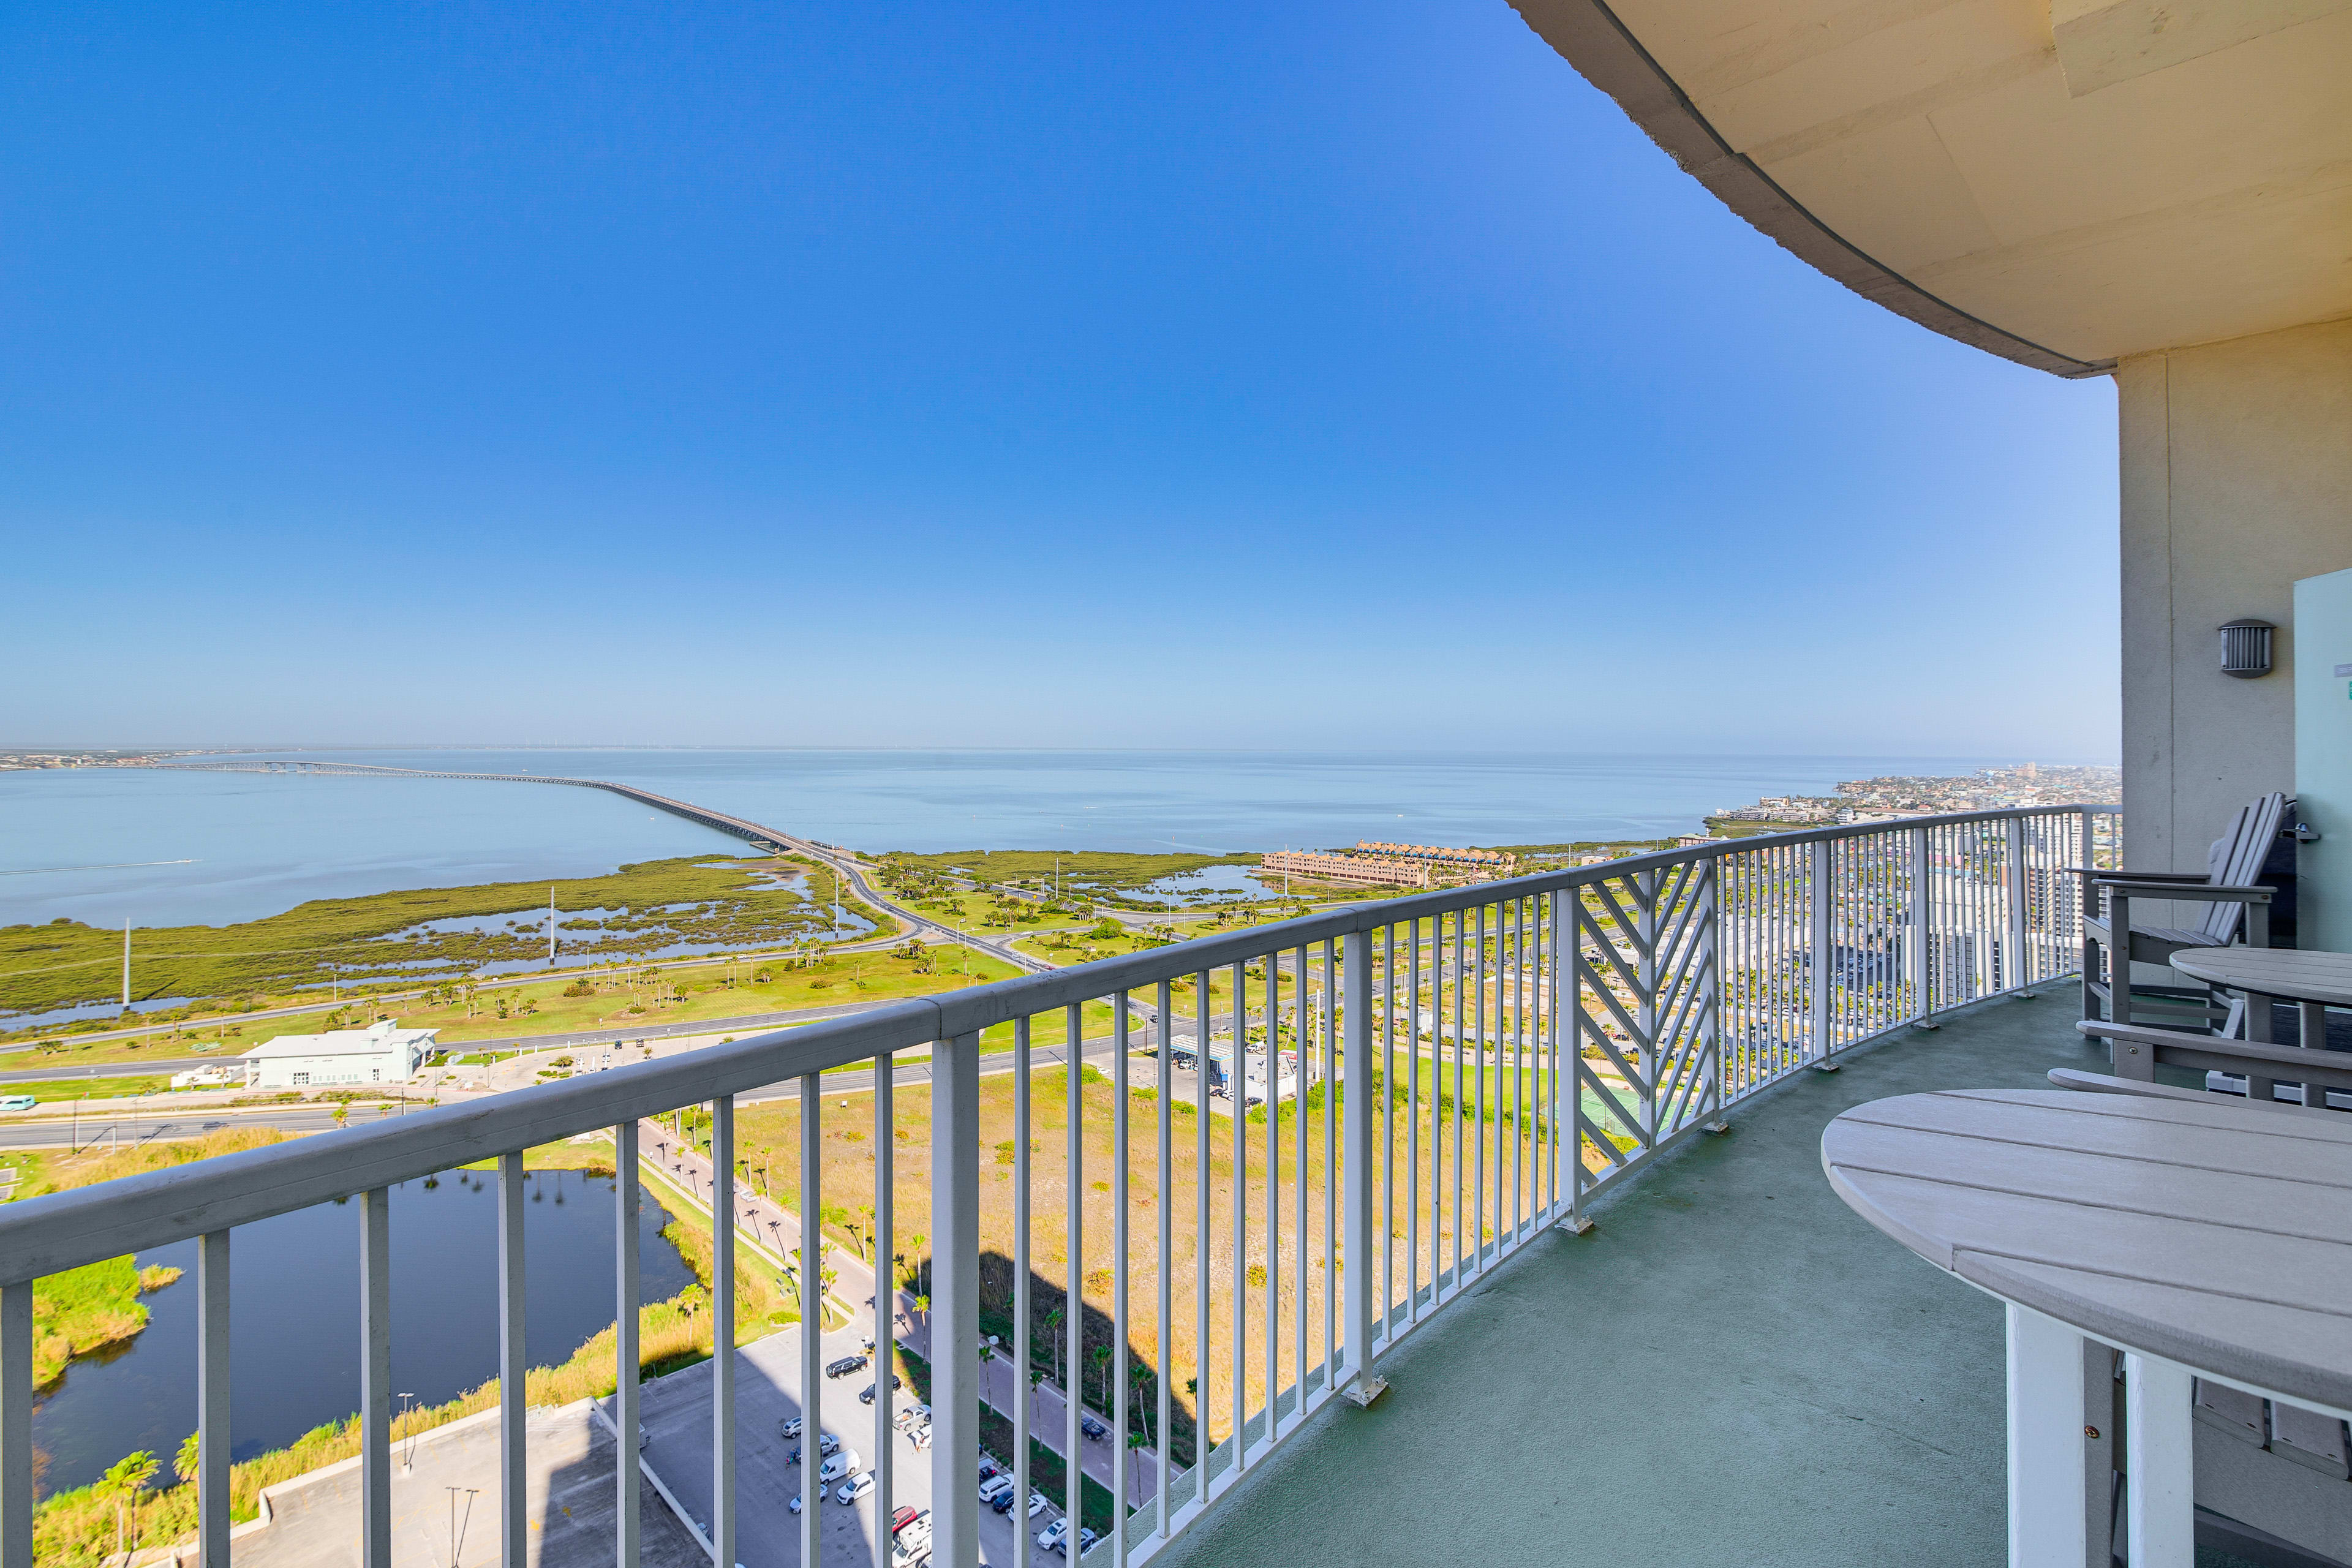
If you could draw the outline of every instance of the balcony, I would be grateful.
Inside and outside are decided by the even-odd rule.
[[[1822,1128],[1847,1107],[1890,1096],[1950,1087],[2046,1088],[2050,1067],[2105,1067],[2076,1033],[2071,985],[2032,1001],[1992,1000],[1848,1057],[1837,1074],[1800,1073],[1740,1109],[1726,1135],[1688,1141],[1591,1205],[1590,1234],[1552,1229],[1381,1365],[1390,1389],[1368,1410],[1331,1406],[1167,1560],[1186,1568],[1264,1563],[1268,1540],[1313,1541],[1318,1562],[1402,1564],[1473,1561],[1634,1564],[1987,1564],[2005,1558],[2004,1321],[2000,1302],[1959,1286],[1868,1226],[1831,1192],[1820,1166]]]
[[[230,1418],[231,1267],[236,1227],[306,1209],[347,1230],[361,1267],[347,1323],[359,1366],[358,1456],[278,1499],[310,1540],[349,1538],[369,1568],[410,1560],[421,1509],[418,1478],[481,1493],[504,1562],[873,1563],[895,1509],[929,1508],[929,1536],[893,1562],[1041,1563],[1034,1525],[1073,1517],[1099,1529],[1089,1562],[1257,1558],[1265,1524],[1327,1538],[1355,1560],[1427,1561],[1470,1531],[1526,1530],[1529,1547],[1577,1531],[1624,1562],[1685,1561],[1737,1513],[1750,1560],[1979,1560],[2001,1540],[2000,1317],[1844,1214],[1817,1169],[1822,1122],[1853,1102],[1936,1085],[2020,1085],[2089,1054],[2067,1030],[2068,998],[2005,999],[2062,983],[2080,946],[2074,868],[2112,853],[2113,812],[2059,806],[1869,824],[1685,848],[1353,907],[953,994],[9,1206],[0,1220],[0,1563],[31,1560],[33,1279],[188,1237],[196,1248],[198,1428],[178,1551],[226,1564],[235,1525]],[[523,1351],[530,1150],[583,1137],[610,1141],[614,1233],[632,1236],[649,1178],[710,1238],[707,1360],[647,1344],[638,1247],[614,1250],[617,1385],[605,1399],[533,1407]],[[498,1192],[496,1405],[394,1463],[393,1189],[466,1167]],[[868,1455],[873,1491],[839,1500],[776,1438],[795,1417]],[[838,1379],[871,1333],[929,1403],[925,1445],[904,1430],[887,1379],[866,1406]],[[799,1166],[782,1202],[753,1201],[737,1124],[774,1118]],[[736,1264],[790,1282],[798,1325],[738,1310]],[[1025,1521],[974,1505],[983,1449],[1007,1465],[1017,1497],[1053,1491]],[[274,1521],[236,1554],[300,1562]],[[808,1214],[823,1215],[818,1268],[801,1268]],[[852,1248],[839,1233],[845,1202],[871,1211]],[[870,1258],[905,1259],[894,1283],[874,1284]],[[656,1119],[687,1107],[701,1121],[682,1135]]]

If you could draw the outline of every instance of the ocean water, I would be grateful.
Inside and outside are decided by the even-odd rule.
[[[1489,845],[1655,837],[1696,829],[1707,813],[1770,794],[1830,792],[1840,780],[1892,773],[1963,774],[2018,758],[1760,757],[950,750],[614,750],[288,752],[270,755],[462,772],[566,773],[629,783],[806,837],[866,850],[933,851],[980,847],[1228,852],[1353,844],[1359,838]],[[700,853],[744,854],[740,842],[603,792],[511,783],[107,769],[0,773],[0,925],[68,917],[97,925],[221,924],[280,911],[310,899],[423,887],[598,874],[626,862]]]

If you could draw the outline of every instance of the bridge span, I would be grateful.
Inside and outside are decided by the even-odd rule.
[[[534,773],[495,773],[398,768],[372,764],[301,760],[253,762],[161,763],[142,764],[152,769],[262,773],[291,773],[344,776],[378,776],[558,784],[605,791],[744,840],[772,852],[802,854],[838,872],[863,901],[905,922],[912,932],[932,941],[971,942],[1025,971],[1043,973],[1053,966],[1014,947],[1011,936],[992,942],[952,927],[884,897],[866,879],[852,852],[631,785],[609,780]]]
[[[259,773],[294,773],[342,776],[382,776],[489,782],[515,782],[565,785],[606,791],[744,840],[775,853],[799,853],[829,862],[834,858],[827,847],[744,819],[621,783],[583,777],[527,773],[493,773],[409,769],[368,764],[307,761],[180,763],[149,764],[158,769]]]

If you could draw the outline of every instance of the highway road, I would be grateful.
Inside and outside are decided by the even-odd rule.
[[[322,1132],[342,1126],[362,1126],[385,1118],[424,1110],[424,1105],[381,1105],[352,1104],[346,1121],[338,1122],[334,1104],[309,1103],[264,1108],[205,1109],[174,1112],[164,1107],[145,1110],[114,1110],[100,1114],[61,1115],[54,1119],[0,1123],[0,1148],[87,1147],[97,1142],[132,1145],[152,1140],[194,1138],[230,1127],[274,1127],[291,1132]]]

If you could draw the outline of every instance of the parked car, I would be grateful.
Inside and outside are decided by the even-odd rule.
[[[854,1449],[845,1448],[829,1458],[825,1459],[819,1472],[820,1484],[829,1484],[837,1480],[846,1479],[862,1472],[864,1468],[860,1456]]]
[[[1068,1556],[1068,1520],[1057,1520],[1039,1533],[1036,1539],[1040,1548]],[[1081,1555],[1097,1542],[1098,1536],[1090,1529],[1082,1529],[1078,1534],[1078,1551]]]
[[[787,1506],[789,1511],[793,1514],[797,1515],[803,1512],[803,1497],[796,1491],[789,1497]]]
[[[908,1436],[911,1446],[919,1452],[927,1451],[931,1444],[931,1426],[926,1422],[908,1429]]]
[[[870,1384],[860,1393],[860,1402],[870,1405],[876,1401],[877,1384]],[[890,1379],[895,1393],[904,1388],[903,1381],[895,1374]]]
[[[1033,1519],[1051,1506],[1047,1499],[1040,1492],[1033,1491],[1030,1495],[1026,1510],[1026,1516]]]
[[[819,1443],[820,1456],[829,1456],[839,1451],[841,1445],[841,1439],[836,1434],[825,1433],[820,1435]]]
[[[905,1505],[897,1510],[892,1518],[891,1528],[894,1535],[919,1521],[928,1519],[929,1510],[919,1509],[911,1505]]]
[[[992,1503],[1001,1496],[1010,1496],[1016,1490],[1013,1478],[1001,1474],[991,1477],[982,1482],[978,1489],[978,1500],[983,1503]]]
[[[836,1502],[846,1505],[854,1503],[872,1492],[876,1488],[875,1478],[869,1473],[860,1473],[843,1482],[835,1494]]]
[[[918,1423],[928,1425],[930,1418],[930,1410],[927,1404],[916,1402],[897,1407],[894,1413],[894,1424],[903,1430]]]
[[[1106,1423],[1091,1414],[1082,1412],[1080,1419],[1081,1431],[1087,1438],[1098,1440],[1107,1436],[1109,1429]]]
[[[841,1357],[827,1364],[823,1371],[829,1379],[837,1379],[866,1367],[868,1359],[866,1355],[860,1354]]]
[[[796,1416],[782,1420],[779,1426],[780,1436],[785,1439],[793,1439],[800,1436],[803,1427],[803,1418]]]
[[[36,1096],[26,1094],[11,1094],[0,1097],[0,1111],[18,1111],[35,1110],[39,1102]]]
[[[989,1505],[997,1514],[1009,1514],[1018,1500],[1018,1489],[1008,1489],[1000,1492]]]

